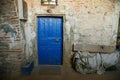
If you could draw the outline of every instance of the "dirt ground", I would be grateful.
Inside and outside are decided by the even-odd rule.
[[[97,73],[93,74],[81,74],[75,71],[71,68],[63,68],[61,74],[57,75],[59,74],[55,75],[57,74],[47,75],[43,75],[39,74],[39,69],[38,68],[34,68],[34,69],[30,75],[24,76],[22,75],[18,77],[14,77],[7,79],[10,80],[120,80],[120,71],[113,71],[105,72],[105,73],[101,75],[95,74]]]

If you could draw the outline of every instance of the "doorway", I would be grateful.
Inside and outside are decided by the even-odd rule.
[[[38,30],[37,28],[38,41],[37,39],[38,43],[38,61],[39,65],[62,65],[63,48],[63,17],[59,17],[47,16],[39,16],[38,18],[37,16]]]

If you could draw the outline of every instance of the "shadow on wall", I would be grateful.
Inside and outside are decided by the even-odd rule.
[[[0,53],[0,80],[2,80],[7,76],[5,75],[10,75],[8,74],[7,74],[9,70],[8,71],[8,66],[6,66],[10,64],[6,61],[6,57],[8,57],[8,55],[6,54]]]
[[[27,3],[23,0],[23,17],[26,19],[28,18],[28,8]],[[23,34],[23,37],[26,41],[25,31],[25,27],[26,23],[27,20],[21,20],[20,23]]]
[[[116,0],[116,2],[120,2],[120,0]],[[113,1],[115,0],[111,0]]]
[[[24,18],[27,18],[28,16],[28,10],[27,3],[23,0],[23,10]]]
[[[112,3],[116,2],[120,2],[120,0],[108,0],[112,2]]]

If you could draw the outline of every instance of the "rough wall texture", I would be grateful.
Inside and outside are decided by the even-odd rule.
[[[8,75],[11,75],[11,73],[16,74],[16,73],[20,73],[20,66],[22,63],[24,59],[24,40],[20,24],[18,14],[17,4],[17,0],[1,0],[0,3],[0,75],[1,75],[0,77]]]
[[[73,0],[59,0],[58,2],[58,6],[52,8],[52,7],[41,6],[40,1],[38,0],[26,0],[27,4],[28,2],[29,12],[29,16],[28,21],[29,23],[33,23],[36,24],[33,21],[35,20],[33,15],[38,14],[48,14],[46,10],[49,9],[50,9],[53,11],[49,14],[65,14],[66,18],[66,21],[65,26],[67,27],[66,32],[66,34],[73,33],[72,35],[74,36],[72,42],[79,42],[83,44],[95,44],[102,45],[100,44],[107,45],[113,45],[113,47],[116,43],[117,27],[118,27],[116,23],[118,22],[118,13],[115,12],[115,0],[80,0],[75,1]]]
[[[25,0],[28,5],[28,25],[25,30],[26,30],[27,33],[31,33],[30,34],[26,34],[28,40],[27,40],[29,44],[28,46],[30,47],[30,46],[34,45],[31,40],[34,40],[34,36],[36,36],[36,14],[41,14],[39,15],[45,14],[47,15],[52,14],[50,15],[59,14],[63,14],[65,15],[64,30],[64,61],[62,61],[66,64],[68,64],[70,63],[70,59],[72,52],[72,44],[75,43],[79,43],[85,45],[83,44],[99,45],[112,46],[116,46],[116,42],[118,23],[118,19],[120,8],[120,1],[118,0],[58,0],[58,5],[54,7],[46,6],[41,6],[41,4],[40,0]],[[51,13],[48,13],[47,10],[51,10]]]
[[[63,63],[68,66],[69,63],[70,65],[70,58],[73,53],[72,51],[72,47],[73,43],[88,44],[95,45],[99,45],[116,46],[116,42],[118,23],[118,19],[120,8],[120,0],[58,0],[58,5],[54,7],[55,6],[42,6],[40,0],[24,0],[26,6],[24,10],[25,11],[29,14],[25,14],[25,16],[28,16],[27,22],[23,22],[19,20],[18,15],[17,0],[1,0],[0,3],[0,56],[0,60],[5,60],[5,62],[0,61],[0,67],[4,67],[2,64],[6,65],[5,69],[8,68],[8,70],[10,70],[13,61],[22,60],[17,64],[13,66],[15,66],[22,63],[24,56],[28,59],[34,54],[36,55],[35,59],[37,59],[37,32],[37,27],[36,14],[45,15],[59,15],[63,14],[64,16],[64,35],[63,33],[64,41],[64,48]],[[46,11],[48,10],[52,11],[49,13]],[[6,63],[8,63],[9,61],[10,65]],[[21,55],[20,59],[18,56],[20,56]],[[8,67],[9,65],[10,67],[9,69]]]

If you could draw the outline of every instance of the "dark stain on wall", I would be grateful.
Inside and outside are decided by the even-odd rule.
[[[0,52],[0,80],[4,80],[5,79],[7,75],[10,75],[6,73],[8,73],[8,69],[7,71],[8,67],[9,66],[6,66],[10,64],[7,62],[6,63],[6,58],[4,58],[9,56],[6,54],[1,54]]]
[[[18,33],[13,29],[11,28],[9,24],[0,24],[0,30],[3,29],[6,34],[10,32],[13,33]]]
[[[6,42],[1,42],[1,39],[0,41],[0,50],[7,49],[9,49],[9,44]]]
[[[18,10],[17,1],[19,0],[0,0],[0,80],[10,80],[8,79],[4,79],[8,76],[11,76],[13,74],[15,75],[20,74],[20,68],[24,58],[22,57],[25,57],[21,55],[23,55],[22,53],[24,52],[19,52],[13,51],[16,49],[10,49],[11,39],[11,37],[14,38],[15,42],[18,42],[18,44],[20,40],[20,36],[21,32],[19,22],[18,12],[17,8]],[[10,34],[10,35],[8,34],[9,32]]]
[[[23,0],[23,10],[24,18],[27,18],[28,16],[28,8],[27,3]]]
[[[7,36],[7,32],[8,34],[10,32],[13,38],[15,33],[16,34],[17,33],[14,29],[13,30],[9,24],[0,24],[0,30],[3,30]],[[0,37],[0,50],[7,49],[9,49],[9,43],[5,41],[4,42],[4,37]]]

